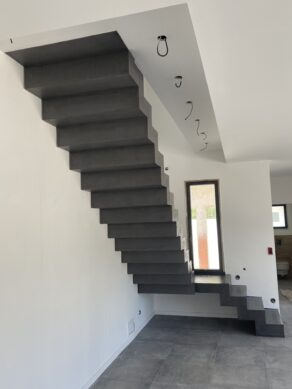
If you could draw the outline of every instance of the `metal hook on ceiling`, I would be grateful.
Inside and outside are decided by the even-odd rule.
[[[169,51],[167,40],[167,36],[163,35],[161,35],[157,37],[158,41],[157,46],[157,53],[160,57],[164,57],[168,55]],[[164,53],[162,52],[161,51],[161,42],[164,42],[165,50],[164,48]]]
[[[200,119],[196,119],[195,121],[196,125],[196,130],[197,136],[200,136],[199,130],[200,126]]]
[[[182,84],[183,77],[180,75],[178,75],[174,77],[175,81],[175,86],[178,88],[180,88]]]
[[[185,118],[186,121],[191,115],[193,110],[193,102],[191,101],[187,101],[186,104],[191,105],[191,109],[189,113]]]

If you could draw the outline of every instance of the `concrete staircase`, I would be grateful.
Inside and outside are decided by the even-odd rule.
[[[70,169],[81,172],[81,188],[91,192],[91,207],[100,209],[100,222],[108,225],[108,236],[115,239],[115,248],[122,253],[122,262],[127,263],[128,273],[133,275],[133,282],[138,285],[138,293],[168,293],[172,294],[219,293],[222,305],[237,306],[239,319],[255,321],[256,333],[260,335],[283,336],[283,327],[278,311],[264,309],[261,298],[246,296],[246,287],[231,286],[230,277],[194,277],[184,238],[180,236],[171,194],[168,187],[168,176],[164,173],[163,158],[157,148],[157,132],[152,128],[151,107],[145,99],[143,89],[143,78],[128,50],[116,32],[103,34],[70,41],[16,51],[7,53],[25,67],[25,88],[42,99],[42,118],[57,128],[57,145],[70,153]]]

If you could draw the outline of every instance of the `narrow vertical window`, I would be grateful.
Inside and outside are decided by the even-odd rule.
[[[190,254],[193,261],[194,268],[197,272],[214,274],[223,272],[222,263],[221,235],[220,224],[218,181],[201,181],[187,183],[187,193],[189,232],[189,238]]]

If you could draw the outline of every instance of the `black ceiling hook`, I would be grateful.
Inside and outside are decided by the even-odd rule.
[[[164,57],[168,55],[169,50],[167,40],[167,36],[163,35],[161,35],[157,37],[158,41],[157,46],[157,53],[160,57]],[[163,54],[161,51],[161,42],[164,42],[165,47],[165,51]]]
[[[178,88],[180,88],[182,84],[183,77],[179,75],[177,76],[175,76],[175,86]]]
[[[196,119],[195,121],[196,125],[196,128],[197,136],[200,136],[199,130],[200,126],[200,119]]]
[[[186,104],[191,105],[191,109],[189,113],[185,118],[186,121],[191,115],[193,110],[193,102],[191,101],[187,101]]]

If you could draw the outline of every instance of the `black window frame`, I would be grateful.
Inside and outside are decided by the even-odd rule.
[[[185,182],[186,188],[187,210],[188,235],[190,258],[192,262],[192,266],[193,270],[196,274],[207,275],[225,275],[224,265],[222,237],[221,220],[220,194],[219,180],[209,180],[189,181]],[[214,185],[215,191],[216,217],[217,224],[218,246],[219,259],[220,269],[195,269],[194,264],[193,252],[192,237],[192,220],[191,203],[190,188],[195,185],[210,185]]]
[[[283,207],[284,211],[284,214],[285,226],[275,227],[273,225],[273,229],[288,229],[288,225],[287,212],[287,205],[285,204],[272,204],[272,207]]]

